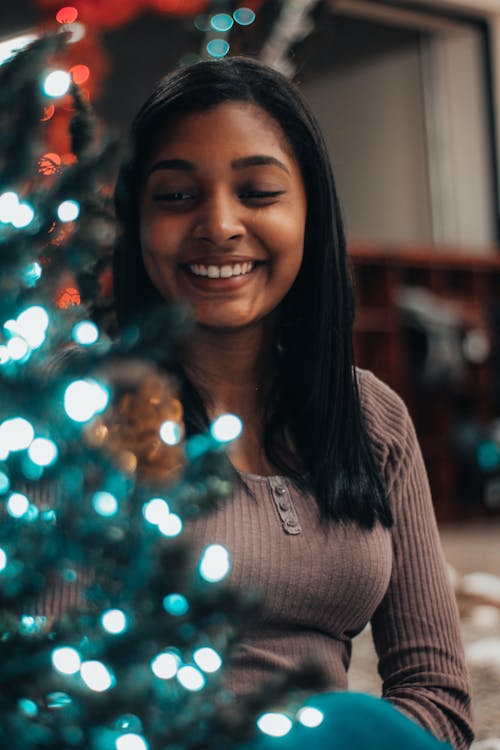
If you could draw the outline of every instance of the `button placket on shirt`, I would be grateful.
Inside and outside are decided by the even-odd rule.
[[[291,498],[289,489],[282,479],[269,479],[272,495],[285,532],[292,535],[299,534],[302,530],[294,507]]]

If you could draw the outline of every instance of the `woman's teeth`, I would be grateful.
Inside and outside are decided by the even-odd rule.
[[[251,272],[255,266],[255,262],[245,262],[228,265],[219,266],[213,265],[193,264],[189,264],[190,271],[196,275],[211,278],[228,278],[247,274]]]

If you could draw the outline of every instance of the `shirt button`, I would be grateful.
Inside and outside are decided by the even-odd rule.
[[[293,530],[297,528],[297,524],[294,520],[288,519],[285,523],[286,527],[291,530]]]
[[[275,488],[275,491],[277,495],[284,495],[286,492],[286,488],[283,486],[279,486]]]
[[[290,509],[290,505],[286,500],[282,500],[279,502],[279,506],[281,510],[286,511]]]

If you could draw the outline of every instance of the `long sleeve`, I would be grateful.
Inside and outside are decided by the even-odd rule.
[[[393,427],[397,425],[397,436],[386,457],[384,474],[395,520],[392,531],[393,551],[393,567],[388,590],[372,619],[372,632],[379,659],[379,672],[383,681],[383,696],[404,713],[442,740],[448,741],[458,750],[465,750],[472,741],[470,686],[464,658],[457,607],[448,577],[437,528],[426,471],[411,419],[399,398],[385,386],[382,396]]]

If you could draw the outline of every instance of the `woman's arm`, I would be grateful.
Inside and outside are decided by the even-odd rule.
[[[458,750],[468,748],[472,740],[470,685],[464,658],[457,607],[448,577],[437,528],[426,471],[411,419],[397,396],[392,394],[397,400],[401,417],[399,445],[387,461],[385,475],[395,521],[392,531],[394,556],[391,579],[386,595],[372,618],[373,637],[379,658],[379,672],[383,680],[383,696],[403,712],[441,739],[449,742]]]

